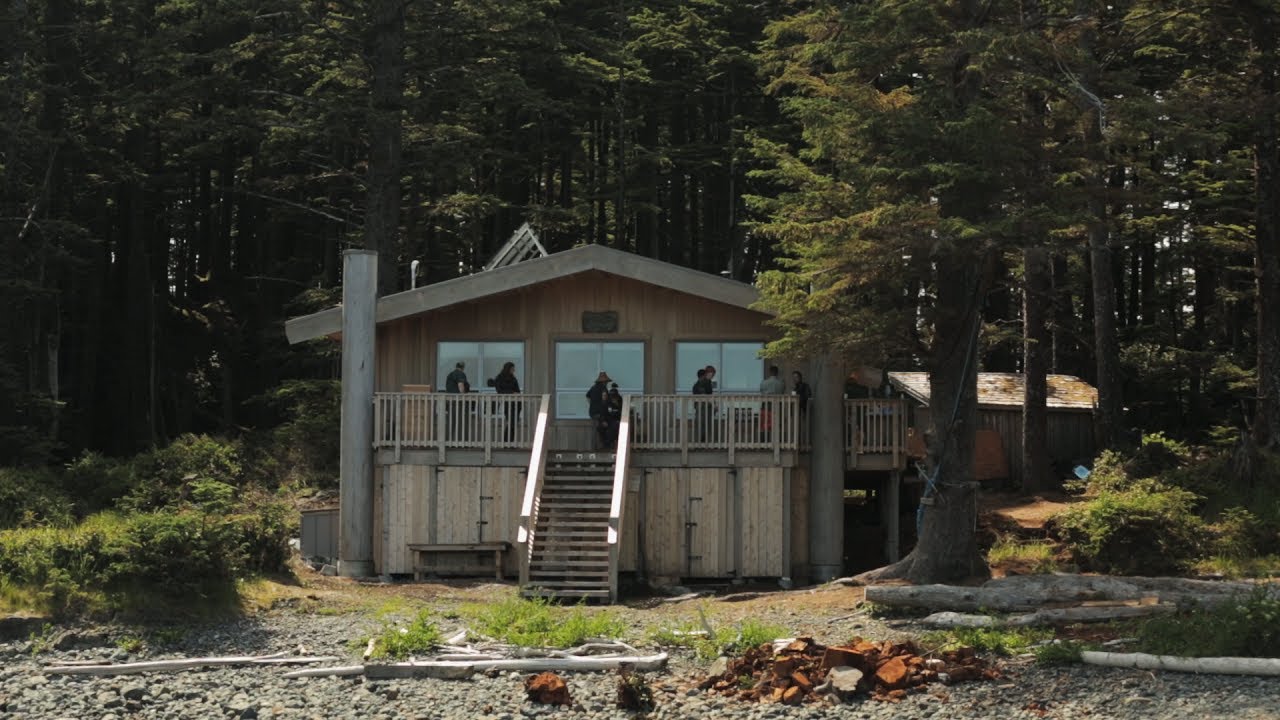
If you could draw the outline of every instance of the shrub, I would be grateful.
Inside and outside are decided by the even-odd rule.
[[[748,619],[737,625],[724,625],[709,631],[711,626],[704,616],[697,622],[690,620],[671,628],[660,628],[650,633],[651,640],[659,645],[692,648],[699,660],[710,660],[720,655],[743,651],[789,635],[785,628],[761,623],[753,619]]]
[[[1147,481],[1128,491],[1103,493],[1093,500],[1070,509],[1054,518],[1054,528],[1078,563],[1087,569],[1120,574],[1173,571],[1195,557],[1204,524],[1194,511],[1198,498],[1193,493]]]
[[[118,500],[128,493],[133,481],[133,471],[128,462],[105,457],[97,453],[86,452],[64,468],[61,479],[62,485],[73,500],[77,518],[84,518],[95,513],[112,508]]]
[[[464,606],[460,609],[463,616],[471,619],[477,632],[511,644],[534,647],[569,647],[578,645],[590,638],[610,638],[620,636],[626,627],[610,609],[588,613],[584,607],[563,608],[541,598],[528,599],[513,598],[494,603]]]
[[[1004,656],[1010,656],[1026,652],[1035,644],[1052,640],[1053,630],[1041,628],[955,628],[949,630],[927,633],[923,640],[925,645],[942,649],[954,649],[962,647],[971,647],[979,651],[990,652]]]
[[[1140,651],[1157,654],[1197,657],[1235,656],[1252,657],[1280,657],[1280,598],[1267,595],[1264,589],[1250,595],[1211,609],[1200,609],[1187,614],[1155,617],[1142,624],[1138,634]]]
[[[239,448],[236,443],[201,435],[185,435],[176,439],[170,445],[135,457],[130,463],[133,486],[119,504],[122,509],[146,512],[177,504],[190,499],[190,484],[195,481],[210,480],[233,486],[243,485],[243,469]]]
[[[1185,444],[1167,437],[1162,433],[1143,434],[1139,447],[1124,464],[1125,475],[1133,479],[1152,478],[1179,467],[1188,462],[1191,456],[1190,448]]]
[[[374,638],[374,648],[371,657],[387,657],[397,659],[404,659],[414,654],[427,652],[440,644],[442,638],[439,629],[430,619],[430,611],[424,610],[419,612],[415,618],[406,625],[394,624],[385,626],[382,632]]]
[[[987,553],[987,563],[992,566],[1014,566],[1020,571],[1035,573],[1051,573],[1059,570],[1053,545],[1045,541],[1030,541],[1024,542],[1008,535],[1001,535]]]
[[[254,400],[283,421],[265,436],[265,442],[257,443],[248,448],[253,465],[278,484],[298,484],[314,487],[336,487],[338,477],[340,417],[340,382],[335,380],[296,380],[287,382]]]
[[[73,517],[71,500],[61,489],[56,471],[44,468],[0,468],[0,529],[7,528],[53,526],[66,526],[72,523]]]

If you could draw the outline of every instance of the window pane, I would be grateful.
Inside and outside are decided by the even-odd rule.
[[[762,347],[761,343],[724,343],[722,347],[722,359],[723,367],[719,369],[717,378],[718,386],[717,390],[722,393],[735,392],[758,392],[760,383],[763,378],[763,370],[764,364],[758,353]]]
[[[609,343],[601,343],[601,367],[619,387],[620,391],[642,392],[644,388],[644,343],[625,342]]]
[[[584,392],[594,381],[600,369],[598,343],[562,342],[556,345],[556,389],[568,389],[581,387]]]
[[[481,382],[472,384],[482,384],[485,390],[489,390],[488,380],[496,377],[506,362],[515,362],[515,375],[523,391],[524,388],[523,367],[523,343],[517,342],[487,342],[482,344],[483,364],[484,375]]]
[[[697,371],[709,365],[719,366],[719,360],[720,347],[718,343],[681,342],[676,344],[676,369],[675,390],[679,393],[690,393],[694,384],[697,380]]]
[[[473,389],[478,389],[477,385],[483,383],[483,379],[477,384],[477,374],[481,372],[480,353],[480,347],[478,343],[472,342],[442,342],[438,344],[437,361],[437,379],[435,387],[436,391],[443,391],[445,387],[445,380],[447,376],[454,368],[457,362],[466,362],[465,372]]]
[[[573,419],[579,418],[584,419],[589,418],[587,400],[585,396],[585,390],[581,391],[558,392],[556,396],[557,417]]]

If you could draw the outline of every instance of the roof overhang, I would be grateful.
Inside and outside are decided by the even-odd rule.
[[[662,287],[725,304],[769,314],[752,307],[759,299],[758,289],[748,284],[599,245],[586,245],[563,252],[429,285],[381,298],[377,302],[376,321],[382,323],[452,306],[590,271],[598,271]],[[341,331],[342,311],[340,306],[289,320],[284,324],[288,341],[294,343],[337,334]]]

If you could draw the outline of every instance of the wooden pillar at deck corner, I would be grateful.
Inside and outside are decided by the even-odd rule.
[[[811,439],[811,467],[809,491],[809,531],[811,580],[816,583],[826,582],[841,576],[843,572],[844,546],[844,396],[845,375],[843,364],[838,358],[829,356],[814,362],[811,381],[812,397],[809,404],[809,416]]]
[[[338,574],[345,577],[368,577],[374,575],[373,554],[373,408],[377,286],[377,252],[357,249],[344,251],[342,323],[340,471],[340,489]]]

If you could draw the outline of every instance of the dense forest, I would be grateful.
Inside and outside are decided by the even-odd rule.
[[[1280,2],[1211,0],[867,2],[708,0],[609,1],[337,0],[9,0],[0,50],[0,465],[67,462],[87,450],[126,456],[191,432],[233,434],[274,425],[297,380],[334,378],[332,346],[286,347],[281,321],[335,301],[342,249],[363,246],[380,250],[383,293],[409,288],[409,261],[421,260],[418,285],[473,272],[527,219],[551,251],[596,242],[762,285],[788,332],[777,352],[835,348],[851,361],[902,368],[927,366],[932,356],[975,369],[1078,374],[1100,387],[1100,432],[1109,445],[1140,428],[1199,442],[1234,440],[1242,430],[1266,446],[1280,439],[1280,112],[1276,98]]]

